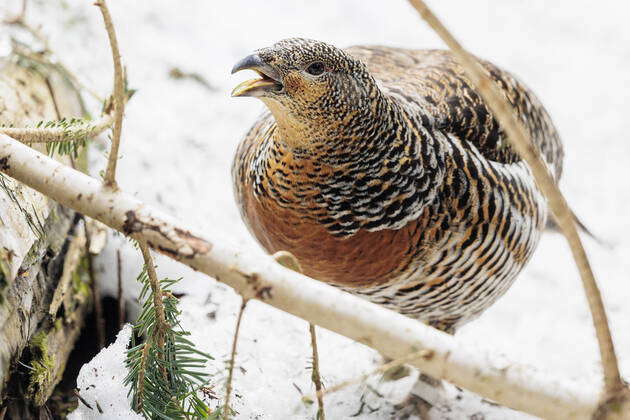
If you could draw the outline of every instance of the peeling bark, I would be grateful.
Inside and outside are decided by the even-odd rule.
[[[75,212],[60,205],[37,192],[4,176],[0,190],[0,408],[3,404],[10,418],[24,418],[32,408],[43,405],[50,396],[61,378],[68,358],[91,306],[91,295],[84,263],[85,239],[82,223]],[[53,68],[42,65],[29,66],[13,57],[0,58],[0,124],[19,127],[67,117],[82,117],[82,106],[78,94]],[[83,167],[81,157],[78,162],[66,157],[57,157],[58,161],[66,165]],[[0,170],[10,170],[10,157],[4,157],[0,162]],[[45,153],[45,145],[37,144],[34,149]]]

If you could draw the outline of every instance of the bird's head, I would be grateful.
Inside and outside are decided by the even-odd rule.
[[[371,102],[379,93],[375,80],[371,77],[364,64],[339,48],[323,42],[298,38],[284,39],[270,47],[261,49],[239,61],[232,69],[232,73],[243,70],[252,70],[258,73],[259,78],[248,80],[238,85],[232,92],[232,96],[237,97],[249,96],[261,99],[271,111],[287,140],[301,143],[324,135],[322,128],[333,129],[335,125],[347,123],[371,107]]]

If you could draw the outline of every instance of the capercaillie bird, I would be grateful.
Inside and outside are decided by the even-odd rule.
[[[307,275],[449,332],[478,315],[504,294],[534,252],[548,215],[547,203],[535,183],[528,165],[513,151],[494,117],[451,53],[443,50],[413,50],[375,46],[360,46],[343,49],[319,41],[292,38],[255,52],[235,65],[232,72],[249,69],[261,76],[238,85],[232,95],[260,98],[269,110],[253,125],[237,149],[232,171],[235,194],[245,225],[269,253],[286,250],[295,255]],[[509,101],[557,181],[562,171],[563,147],[551,119],[535,95],[512,75],[487,61],[478,60]]]

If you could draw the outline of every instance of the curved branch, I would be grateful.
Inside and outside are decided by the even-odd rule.
[[[551,210],[560,229],[567,241],[580,274],[592,317],[597,337],[604,374],[605,391],[607,395],[616,393],[623,389],[624,385],[619,372],[618,364],[602,298],[576,227],[575,220],[567,202],[551,176],[544,161],[534,148],[523,126],[518,120],[507,101],[499,92],[495,85],[477,62],[448,31],[422,0],[408,0],[427,23],[434,30],[453,52],[505,131],[508,139],[518,153],[529,164],[537,184],[547,199]]]
[[[114,89],[113,93],[114,115],[114,122],[112,136],[112,143],[105,175],[104,180],[105,184],[113,189],[117,189],[116,179],[115,179],[122,125],[125,102],[125,98],[124,75],[114,25],[105,0],[100,0],[95,3],[101,11],[110,43],[114,67]]]

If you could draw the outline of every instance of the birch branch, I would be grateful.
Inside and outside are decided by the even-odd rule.
[[[391,359],[397,359],[424,349],[432,353],[432,357],[415,359],[411,364],[432,377],[446,380],[506,406],[545,418],[590,419],[597,405],[596,390],[588,383],[555,379],[530,367],[513,364],[475,344],[441,332],[401,315],[285,268],[268,258],[256,258],[223,244],[206,240],[181,223],[141,202],[130,194],[104,187],[97,180],[64,165],[4,135],[0,135],[0,171],[54,199],[58,202],[138,240],[146,240],[152,248],[168,256],[231,286],[246,299],[254,298],[322,327],[372,347]]]
[[[547,199],[551,210],[560,229],[567,241],[580,274],[592,317],[597,337],[604,374],[605,394],[609,396],[622,391],[625,387],[620,375],[616,355],[602,298],[584,248],[579,236],[573,214],[560,190],[548,171],[547,166],[540,155],[534,148],[525,129],[512,110],[507,100],[498,90],[495,84],[479,64],[450,33],[422,0],[408,0],[427,23],[453,52],[480,93],[507,134],[507,138],[518,153],[529,164],[537,184]]]

